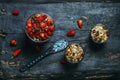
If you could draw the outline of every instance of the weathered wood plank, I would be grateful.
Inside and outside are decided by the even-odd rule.
[[[111,78],[119,78],[120,72],[120,44],[120,23],[119,25],[120,19],[120,3],[88,3],[76,2],[74,3],[70,3],[38,4],[31,4],[9,3],[11,4],[4,3],[0,3],[0,7],[6,9],[7,13],[8,14],[2,15],[0,13],[0,27],[4,32],[8,33],[8,35],[5,39],[0,37],[1,49],[3,52],[1,52],[1,68],[3,72],[0,77],[5,78],[15,78],[19,77],[28,79],[28,77],[35,78],[46,79],[46,77],[48,77],[47,79],[54,79],[58,78],[63,79],[64,76],[66,80],[70,75],[72,80],[73,79],[95,79],[104,78],[102,79]],[[52,43],[59,39],[64,38],[68,40],[75,39],[81,39],[78,41],[73,41],[69,43],[77,43],[81,44],[83,48],[85,53],[85,57],[84,58],[79,64],[75,65],[66,64],[64,65],[60,63],[60,61],[63,57],[64,55],[64,51],[47,57],[37,64],[30,69],[30,71],[26,71],[25,73],[20,73],[18,70],[21,66],[40,54],[34,51],[34,46],[36,45],[26,44],[25,41],[26,37],[24,32],[24,28],[25,22],[30,15],[36,13],[39,12],[43,12],[47,13],[51,16],[56,20],[55,25],[56,25],[56,29],[54,34],[50,41],[42,46],[41,45],[42,50],[41,53],[49,47],[51,43]],[[106,44],[102,45],[98,45],[93,43],[89,38],[89,33],[92,27],[98,23],[102,23],[106,25],[110,31],[110,35],[109,39]],[[88,21],[84,23],[83,29],[79,29],[76,23],[77,19],[81,16],[85,16],[88,17]],[[22,48],[22,52],[21,55],[14,59],[10,61],[8,60],[11,56],[13,51],[18,48]],[[77,35],[72,38],[68,38],[65,33],[71,29],[73,29],[77,30]],[[14,38],[18,41],[18,45],[16,47],[12,47],[9,45],[9,41]],[[15,16],[11,15],[11,13],[14,9],[18,9],[21,11],[19,16]],[[4,52],[5,49],[6,52]]]

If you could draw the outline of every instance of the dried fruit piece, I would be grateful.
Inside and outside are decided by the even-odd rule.
[[[19,10],[15,10],[11,13],[16,16],[20,14],[20,11]]]
[[[45,35],[42,31],[40,34],[41,39],[42,38],[46,37],[45,36]]]
[[[83,22],[80,18],[77,22],[79,28],[82,29],[83,23]]]
[[[13,39],[11,41],[10,39],[10,44],[11,46],[15,46],[17,43],[17,41]]]
[[[67,33],[67,37],[68,35],[70,37],[75,35],[76,33],[77,32],[73,29],[71,30]]]

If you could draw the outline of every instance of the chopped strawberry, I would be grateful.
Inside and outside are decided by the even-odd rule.
[[[46,28],[44,29],[46,33],[47,32],[49,31],[49,28]]]
[[[33,28],[36,28],[37,26],[37,24],[35,22],[33,25]]]
[[[49,31],[47,34],[49,35],[47,36],[52,36],[52,32]]]
[[[54,22],[50,19],[49,18],[46,22],[48,26],[52,25],[53,23]]]
[[[27,28],[27,32],[30,33],[32,30],[32,28]]]
[[[46,27],[47,26],[45,22],[41,22],[40,25],[40,29],[42,29]]]
[[[54,25],[53,25],[49,27],[49,30],[53,32],[55,29]]]
[[[28,27],[32,27],[32,22],[31,21],[27,21],[26,26]]]
[[[36,16],[36,20],[41,21],[45,20],[44,19],[42,16],[38,16],[37,18]]]
[[[47,17],[47,15],[43,14],[42,16],[44,19],[44,21]]]

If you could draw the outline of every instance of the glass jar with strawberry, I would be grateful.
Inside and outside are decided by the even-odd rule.
[[[33,42],[37,42],[40,43],[48,41],[51,37],[52,36],[55,29],[54,21],[48,14],[44,13],[36,13],[38,14],[34,14],[28,18],[26,22],[26,26],[25,33],[27,34],[28,38],[32,40]]]

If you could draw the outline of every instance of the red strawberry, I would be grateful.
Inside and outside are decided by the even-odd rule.
[[[66,64],[67,61],[64,59],[62,59],[61,62],[62,64]]]
[[[36,20],[41,21],[45,20],[44,19],[42,16],[38,16],[37,15]]]
[[[38,46],[36,46],[35,49],[38,53],[40,51],[40,47]]]
[[[26,24],[27,27],[32,27],[32,22],[31,21],[27,21]]]
[[[41,39],[42,38],[46,37],[45,36],[45,35],[42,31],[40,34]]]
[[[48,26],[52,25],[53,23],[53,21],[49,19],[46,21],[46,22]]]
[[[53,32],[55,29],[54,25],[53,25],[49,27],[49,30]]]
[[[48,35],[45,31],[44,34],[47,39],[48,37]]]
[[[32,30],[32,28],[27,28],[27,32],[30,33]]]
[[[33,32],[30,32],[29,35],[32,39],[33,36]]]
[[[83,21],[82,20],[78,20],[77,23],[79,28],[82,29],[83,23]]]
[[[21,52],[21,49],[18,49],[13,52],[13,57],[17,57]]]
[[[47,32],[49,31],[49,28],[46,28],[44,29],[46,33]]]
[[[11,41],[10,39],[10,44],[11,46],[15,46],[17,43],[17,41],[13,39]]]
[[[74,30],[70,30],[67,34],[67,36],[69,36],[70,37],[75,35],[76,33],[77,32],[73,29]]]
[[[37,38],[39,38],[39,34],[35,34],[33,35]]]
[[[49,35],[47,36],[52,36],[52,32],[49,31],[47,34]]]
[[[15,10],[11,13],[16,16],[20,14],[20,11],[19,10]]]
[[[44,19],[44,21],[47,17],[47,15],[43,14],[42,16]]]
[[[37,24],[35,22],[33,25],[33,28],[36,28],[37,26]]]
[[[45,22],[41,22],[40,25],[41,30],[42,29],[46,27],[47,26]]]

